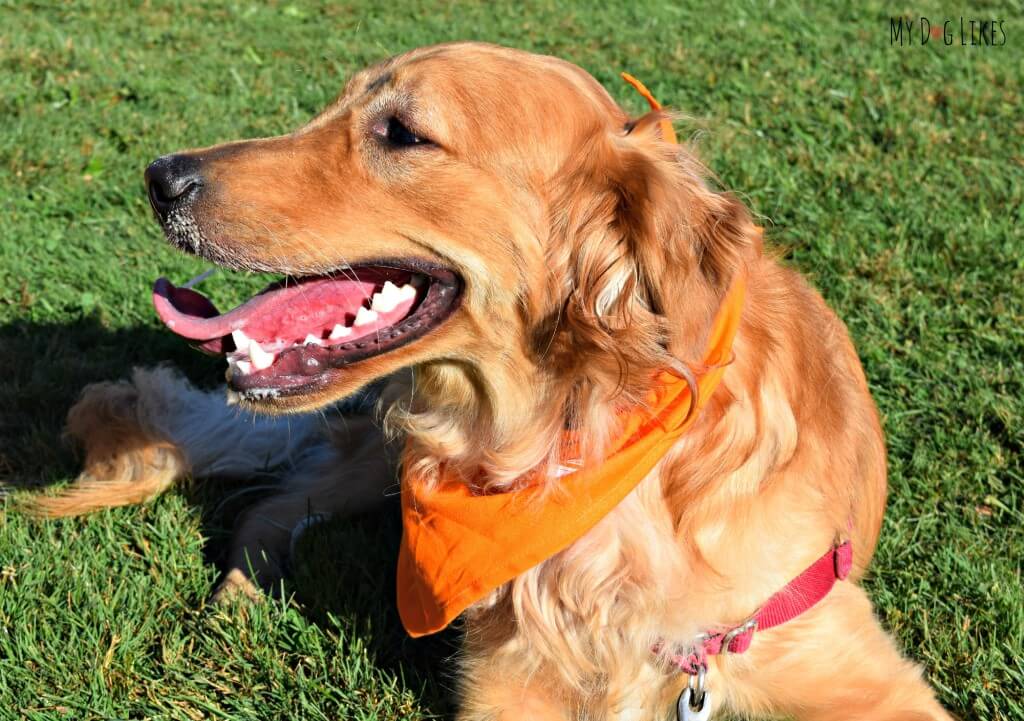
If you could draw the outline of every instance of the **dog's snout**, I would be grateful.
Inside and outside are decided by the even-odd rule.
[[[158,159],[148,166],[144,173],[151,205],[162,219],[176,206],[191,199],[203,185],[203,179],[201,173],[201,164],[198,158],[188,155],[168,155]]]

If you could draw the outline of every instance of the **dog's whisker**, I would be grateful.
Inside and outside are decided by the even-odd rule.
[[[178,287],[188,289],[192,288],[205,280],[214,274],[215,274],[221,270],[217,267],[213,267],[190,279]]]

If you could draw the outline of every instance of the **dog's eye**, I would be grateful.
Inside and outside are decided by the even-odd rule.
[[[375,124],[373,128],[373,132],[394,147],[407,147],[431,144],[429,140],[415,134],[396,117],[392,116]]]

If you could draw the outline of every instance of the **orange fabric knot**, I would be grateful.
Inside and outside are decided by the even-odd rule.
[[[646,86],[640,81],[628,73],[622,72],[620,75],[622,79],[632,86],[641,96],[645,98],[653,111],[661,110],[662,106],[653,96]],[[677,138],[670,119],[661,120],[659,124],[661,129],[663,139],[668,142],[673,144],[677,144]]]

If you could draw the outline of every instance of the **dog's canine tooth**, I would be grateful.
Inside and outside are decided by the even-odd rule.
[[[231,333],[232,338],[237,349],[244,352],[249,346],[251,340],[240,328]]]
[[[336,324],[329,335],[329,339],[333,340],[345,337],[352,333],[352,328],[340,324]]]
[[[364,307],[360,307],[356,315],[354,322],[354,326],[360,326],[369,324],[376,321],[378,319],[378,315],[376,311],[368,309]]]
[[[249,348],[249,353],[254,370],[262,370],[270,367],[273,363],[276,357],[275,353],[266,351],[255,341],[250,341]]]

